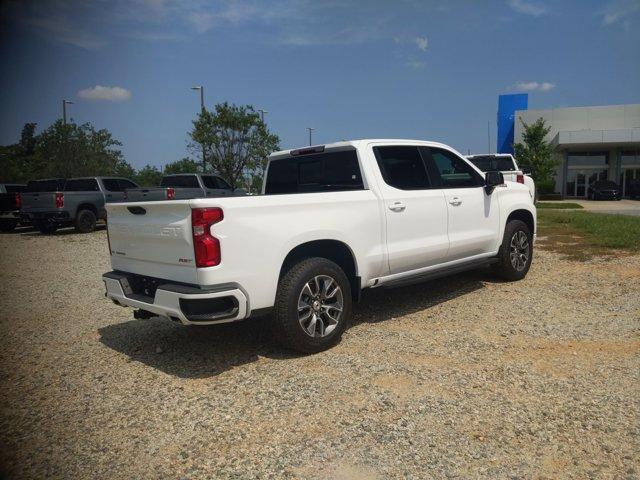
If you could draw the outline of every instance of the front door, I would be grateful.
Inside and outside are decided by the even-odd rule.
[[[381,175],[379,181],[386,220],[387,249],[390,274],[396,274],[445,262],[449,246],[447,231],[447,208],[443,191],[439,189],[433,189],[423,160],[416,146],[376,146],[373,149]]]
[[[471,257],[496,251],[500,242],[499,234],[500,228],[500,221],[498,200],[495,194],[487,195],[484,188],[484,178],[463,159],[449,150],[437,148],[423,148],[423,152],[429,151],[430,157],[428,164],[431,175],[440,186],[445,195],[448,211],[448,223],[449,251],[447,255],[447,261],[451,261]]]

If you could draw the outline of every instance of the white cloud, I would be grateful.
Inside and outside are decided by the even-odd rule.
[[[514,83],[513,88],[517,90],[528,91],[536,91],[547,92],[555,88],[557,86],[553,83],[549,82],[539,82],[535,81],[525,82],[522,81]]]
[[[508,0],[508,5],[514,10],[519,13],[536,17],[546,14],[548,11],[547,7],[539,3],[534,2],[527,0]]]
[[[640,0],[620,0],[609,3],[600,13],[604,25],[612,25],[624,20],[629,16],[640,10]]]
[[[116,86],[111,87],[105,86],[97,85],[93,87],[84,89],[78,92],[78,97],[88,100],[99,100],[116,102],[120,102],[128,100],[131,98],[131,92],[124,88]]]
[[[423,37],[417,36],[414,40],[419,49],[423,51],[426,51],[429,45],[428,39],[427,37]]]
[[[424,69],[426,64],[423,61],[414,59],[410,59],[410,60],[406,62],[406,66],[415,70],[419,70]]]

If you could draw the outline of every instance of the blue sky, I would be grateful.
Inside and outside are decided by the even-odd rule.
[[[487,151],[487,121],[491,121],[491,140],[494,150],[498,94],[528,91],[530,108],[632,103],[640,103],[640,0],[581,1],[521,0],[493,1],[348,1],[276,0],[271,2],[182,0],[91,1],[43,0],[1,2],[0,51],[2,62],[0,97],[0,144],[16,142],[24,122],[35,121],[40,130],[61,116],[61,98],[73,100],[68,113],[78,123],[89,121],[99,128],[108,128],[122,143],[126,159],[138,168],[148,163],[160,166],[187,155],[187,132],[199,108],[199,96],[189,87],[203,84],[207,107],[223,100],[267,109],[266,122],[280,136],[283,149],[307,143],[306,126],[315,127],[314,143],[369,137],[394,137],[439,140],[465,153]]]

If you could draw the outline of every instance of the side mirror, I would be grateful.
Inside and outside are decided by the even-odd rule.
[[[522,166],[521,169],[524,175],[531,175],[533,174],[533,170],[531,166]]]
[[[496,186],[504,184],[504,178],[502,172],[498,171],[487,171],[485,177],[485,190],[488,196],[491,194]]]

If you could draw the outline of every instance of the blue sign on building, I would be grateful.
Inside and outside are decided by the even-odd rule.
[[[499,96],[498,109],[497,150],[498,153],[508,153],[513,154],[515,111],[528,109],[528,94],[508,94]]]

